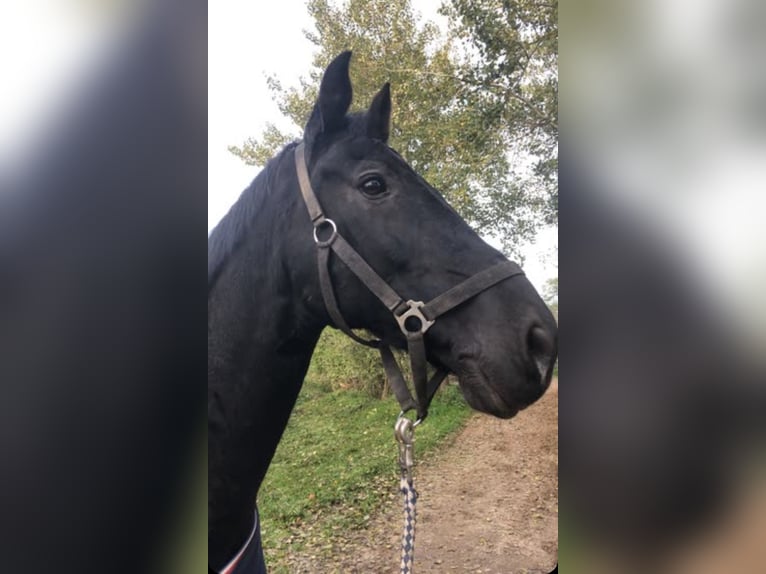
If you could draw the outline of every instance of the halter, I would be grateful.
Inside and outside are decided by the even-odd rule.
[[[320,286],[325,306],[335,326],[357,342],[379,350],[386,375],[402,410],[402,414],[415,409],[417,416],[416,425],[426,418],[431,399],[449,371],[439,368],[429,380],[427,374],[427,362],[424,335],[439,317],[482,292],[504,280],[523,273],[520,267],[511,261],[504,261],[479,272],[426,303],[414,300],[405,300],[389,284],[384,281],[340,234],[334,221],[326,217],[311,186],[305,159],[305,143],[300,143],[295,150],[295,162],[301,192],[313,225],[313,235],[317,248]],[[334,253],[385,306],[393,315],[406,339],[413,377],[414,397],[410,391],[389,346],[377,339],[367,340],[355,335],[343,317],[338,306],[329,270],[330,250]],[[327,239],[319,238],[329,232]]]

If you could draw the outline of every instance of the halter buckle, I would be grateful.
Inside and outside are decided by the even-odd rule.
[[[421,301],[408,300],[405,304],[409,307],[403,312],[395,316],[402,332],[406,336],[416,333],[424,334],[435,322],[435,320],[428,320],[423,314],[421,309],[425,304]],[[420,327],[413,329],[407,327],[407,320],[413,317],[419,321]],[[409,325],[412,326],[412,321]]]

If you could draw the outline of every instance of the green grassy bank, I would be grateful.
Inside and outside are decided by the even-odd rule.
[[[306,382],[259,494],[258,504],[262,522],[263,542],[270,571],[285,572],[286,557],[290,551],[311,548],[312,553],[329,553],[347,531],[364,527],[373,513],[385,504],[399,504],[397,489],[398,483],[397,449],[392,429],[399,409],[393,396],[381,401],[355,389],[330,390],[325,386]],[[456,386],[447,386],[435,397],[427,421],[417,429],[415,447],[416,462],[446,443],[446,439],[464,424],[471,412]]]

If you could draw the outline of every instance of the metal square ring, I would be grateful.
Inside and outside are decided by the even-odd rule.
[[[419,332],[423,335],[436,321],[426,319],[421,310],[424,305],[423,301],[417,301],[409,300],[405,303],[410,307],[400,315],[396,315],[396,319],[399,325],[401,330],[406,336],[415,333]],[[420,330],[411,330],[406,327],[405,323],[410,317],[414,317],[420,321]]]

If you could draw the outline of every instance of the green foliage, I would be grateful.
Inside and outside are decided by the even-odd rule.
[[[464,49],[459,73],[463,82],[471,85],[487,124],[496,126],[502,131],[508,147],[527,152],[534,160],[532,176],[525,181],[526,186],[537,187],[546,199],[545,214],[548,223],[555,223],[558,210],[557,172],[558,168],[558,0],[542,2],[538,0],[446,0],[440,11],[450,19],[453,34]]]
[[[331,391],[307,380],[265,479],[258,501],[265,549],[271,571],[287,571],[285,563],[288,551],[311,547],[312,551],[329,553],[344,538],[337,533],[365,526],[374,512],[386,504],[399,504],[397,488],[398,484],[397,448],[392,428],[400,407],[392,397],[382,401],[355,390]],[[415,448],[416,461],[421,461],[467,420],[471,413],[457,388],[452,386],[436,394],[427,422],[417,428]]]
[[[559,319],[559,308],[558,301],[554,301],[556,302],[549,303],[548,306],[551,312],[554,316],[557,323],[558,323]]]
[[[543,290],[543,298],[547,304],[552,305],[558,303],[558,276],[547,280]]]
[[[370,397],[380,398],[383,394],[385,385],[385,374],[377,351],[357,343],[336,329],[327,328],[323,332],[315,350],[306,379],[316,386],[329,391],[350,388],[366,393]]]
[[[506,37],[495,28],[473,25],[480,20],[480,9],[473,7],[470,20],[464,20],[461,2],[445,10],[455,21],[455,34],[445,38],[433,23],[422,24],[412,10],[410,0],[350,0],[339,6],[327,0],[308,0],[307,7],[316,24],[316,32],[306,32],[317,49],[310,75],[297,87],[285,88],[275,76],[267,80],[282,114],[294,121],[295,132],[285,134],[270,123],[263,133],[230,150],[251,165],[263,165],[287,141],[299,137],[317,94],[322,72],[332,58],[347,48],[354,51],[351,67],[355,109],[365,108],[386,80],[391,82],[393,101],[391,143],[419,173],[444,194],[459,213],[483,232],[499,237],[509,253],[514,253],[513,246],[533,237],[542,217],[550,217],[550,201],[541,182],[555,177],[555,160],[550,154],[553,135],[549,118],[557,111],[540,103],[555,82],[556,69],[538,70],[544,60],[530,56],[524,62],[524,73],[499,66],[496,45]],[[513,174],[510,149],[518,141],[517,132],[527,134],[524,148],[512,151],[536,158],[538,176],[526,178]],[[487,36],[484,67],[478,67],[459,57],[457,42],[482,41]],[[548,80],[534,83],[528,77],[543,73]],[[493,11],[485,10],[483,23],[495,18]],[[526,33],[510,35],[518,39]],[[506,94],[509,85],[516,87]],[[539,24],[550,27],[550,21]]]
[[[328,391],[352,389],[362,392],[373,398],[385,398],[389,391],[380,357],[378,351],[357,343],[336,329],[327,328],[323,332],[315,349],[306,379],[316,386]],[[395,350],[394,353],[405,376],[410,376],[409,360],[406,354]],[[366,338],[374,338],[370,333],[363,333]]]

